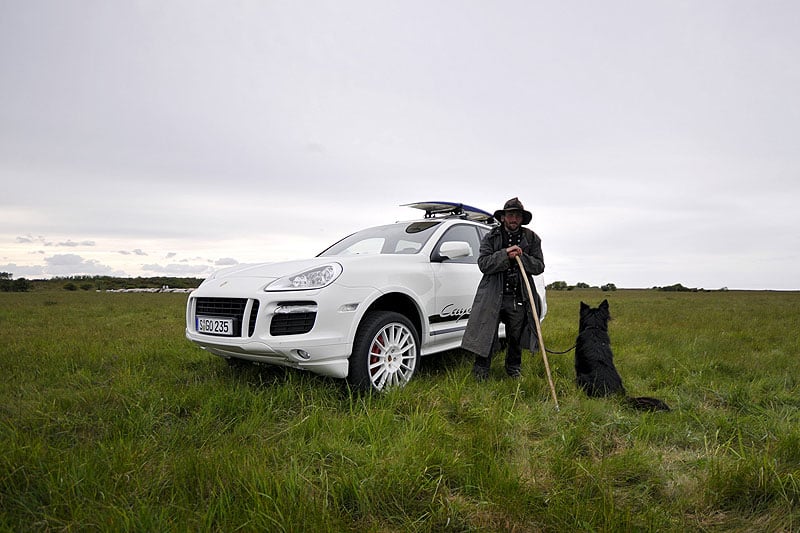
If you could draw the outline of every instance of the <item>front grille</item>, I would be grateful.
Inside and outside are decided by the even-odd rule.
[[[196,303],[195,312],[195,316],[221,317],[226,317],[233,318],[233,336],[237,337],[241,337],[242,331],[242,325],[244,318],[244,313],[248,300],[241,298],[197,298]],[[255,312],[251,312],[250,319],[250,326],[251,330],[254,328]],[[253,307],[256,308],[257,301],[255,301]]]
[[[249,321],[248,332],[248,336],[252,337],[255,331],[256,321],[259,308],[259,300],[254,300],[251,311]]]
[[[270,333],[272,336],[293,335],[308,333],[314,326],[316,316],[316,312],[301,312],[299,313],[275,314],[272,319],[270,327]]]

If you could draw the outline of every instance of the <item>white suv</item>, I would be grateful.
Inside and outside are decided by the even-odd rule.
[[[367,390],[405,385],[413,376],[420,356],[459,348],[481,274],[477,265],[480,239],[491,229],[492,215],[476,208],[448,202],[429,202],[408,205],[425,211],[424,218],[365,229],[348,236],[311,259],[236,267],[216,272],[191,293],[187,303],[186,338],[233,364],[243,360],[292,367],[347,380],[354,387]],[[544,280],[540,275],[535,277],[536,288],[542,299],[542,319],[546,311]]]

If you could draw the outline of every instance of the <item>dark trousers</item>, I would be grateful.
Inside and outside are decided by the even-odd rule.
[[[521,339],[525,326],[527,314],[522,300],[512,295],[503,295],[502,304],[500,314],[500,320],[505,326],[507,349],[506,348],[505,367],[506,371],[510,373],[516,372],[518,373],[521,367],[521,358],[522,354]],[[488,357],[476,356],[475,363],[476,370],[483,370],[488,371],[491,364],[493,354],[489,353]]]

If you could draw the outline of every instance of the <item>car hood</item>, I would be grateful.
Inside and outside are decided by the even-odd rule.
[[[213,274],[203,282],[202,287],[206,288],[215,287],[241,288],[258,286],[264,287],[276,279],[296,274],[321,265],[337,263],[343,267],[343,275],[334,283],[362,286],[367,279],[374,281],[375,276],[391,276],[397,273],[403,263],[427,262],[423,256],[413,254],[403,255],[370,255],[361,255],[320,257],[282,262],[240,265],[220,270]]]
[[[338,261],[334,258],[310,258],[312,259],[297,260],[281,262],[239,265],[217,271],[208,279],[249,278],[274,279],[297,273],[316,266]]]

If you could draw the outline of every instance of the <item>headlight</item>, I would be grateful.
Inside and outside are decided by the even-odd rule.
[[[327,286],[337,279],[342,272],[342,268],[340,264],[336,263],[331,263],[278,279],[265,286],[265,291],[280,291],[291,290],[318,289]]]

